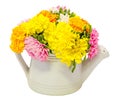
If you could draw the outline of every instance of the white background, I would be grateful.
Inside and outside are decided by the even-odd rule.
[[[72,101],[74,100],[85,101],[120,101],[120,46],[120,12],[120,5],[119,0],[0,0],[0,101],[43,101],[57,101],[55,100],[64,101],[68,100]],[[56,5],[66,6],[79,15],[83,18],[89,21],[98,31],[100,35],[99,38],[99,44],[101,44],[105,46],[109,52],[110,53],[110,57],[102,61],[92,73],[87,80],[86,80],[81,89],[74,93],[69,95],[63,96],[50,96],[39,94],[34,92],[28,87],[26,79],[21,67],[16,59],[14,53],[10,50],[9,46],[10,42],[10,37],[13,26],[14,27],[23,20],[27,19],[31,17],[43,9],[47,9],[54,6],[58,6]],[[27,60],[28,65],[29,61]]]

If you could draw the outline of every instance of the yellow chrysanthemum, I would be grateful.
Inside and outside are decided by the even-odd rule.
[[[13,31],[11,37],[11,43],[10,47],[13,51],[17,53],[21,53],[23,51],[24,47],[24,40],[26,36],[24,30],[23,26],[21,25],[16,27],[13,29]]]
[[[10,47],[13,51],[17,53],[21,53],[23,51],[24,47],[24,40],[26,36],[28,36],[32,35],[36,33],[40,33],[47,29],[47,26],[48,28],[50,22],[49,19],[41,14],[40,15],[33,17],[33,18],[26,22],[21,23],[21,24],[14,28],[11,36],[11,43]]]
[[[90,26],[88,22],[82,19],[78,16],[74,16],[76,17],[72,17],[69,19],[69,23],[75,31],[79,32],[83,32],[84,28],[85,26],[88,33],[90,32]]]
[[[26,23],[28,24],[26,25],[29,31],[28,31],[30,35],[33,35],[35,33],[40,33],[44,31],[46,29],[47,29],[48,26],[50,22],[49,19],[41,14],[38,15],[29,20],[30,21]]]
[[[53,51],[57,58],[60,58],[62,62],[66,63],[69,67],[71,64],[71,62],[75,60],[76,63],[81,63],[82,57],[86,55],[86,51],[88,47],[88,39],[80,39],[80,36],[77,34],[75,34],[72,32],[73,28],[68,24],[64,22],[59,22],[56,27],[55,29],[55,25],[50,31],[49,29],[49,33],[44,33],[47,35],[44,35],[46,40],[48,41],[49,46],[52,51],[53,49]]]
[[[44,16],[49,18],[50,22],[56,22],[56,21],[58,17],[57,15],[50,12],[46,10],[43,10],[39,13],[41,14],[45,15]],[[39,14],[38,13],[38,15],[39,15]]]
[[[25,50],[31,51],[31,49],[30,47],[34,46],[35,43],[36,41],[44,46],[45,49],[47,49],[47,55],[48,57],[48,53],[53,54],[58,58],[69,67],[72,67],[69,69],[72,69],[72,73],[75,70],[76,64],[80,64],[87,56],[89,59],[89,55],[91,47],[90,41],[91,37],[91,33],[92,29],[91,25],[85,20],[76,15],[75,13],[70,11],[69,9],[62,7],[56,7],[58,8],[53,8],[50,10],[45,10],[39,11],[41,12],[30,19],[24,22],[23,22],[17,26],[12,30],[11,41],[10,47],[12,50],[13,51],[17,53],[21,53],[24,49],[25,47]],[[35,38],[35,42],[32,43],[34,44],[31,44],[31,40],[30,40],[27,42],[26,40],[27,38],[25,37],[32,38],[34,40]],[[41,49],[36,48],[34,52],[41,50]],[[28,44],[30,45],[27,46],[27,44]],[[27,52],[30,53],[32,52]],[[43,53],[42,56],[43,58]]]
[[[11,39],[11,43],[10,47],[13,51],[17,53],[21,53],[23,51],[24,47],[24,41],[25,37],[29,36],[31,34],[31,30],[30,29],[31,25],[29,23],[30,20],[26,22],[23,22],[19,25],[15,27],[12,31]]]

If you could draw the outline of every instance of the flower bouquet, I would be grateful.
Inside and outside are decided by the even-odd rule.
[[[67,65],[71,70],[73,73],[76,67],[76,64],[80,64],[87,59],[92,59],[97,54],[98,50],[98,33],[96,29],[92,28],[91,24],[79,16],[65,7],[56,6],[48,10],[43,10],[33,17],[21,23],[13,29],[11,37],[11,41],[10,48],[16,53],[20,53],[24,51],[22,50],[26,50],[27,52],[31,57],[31,58],[36,59],[43,62],[47,60],[50,54],[53,54],[57,58],[63,63]]]

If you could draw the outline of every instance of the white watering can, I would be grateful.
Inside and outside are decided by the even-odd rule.
[[[22,66],[27,78],[28,82],[30,88],[35,91],[42,94],[53,95],[63,95],[72,93],[76,91],[80,88],[83,83],[87,78],[99,62],[100,62],[105,58],[109,56],[109,54],[107,50],[102,46],[99,46],[98,54],[91,60],[89,60],[89,59],[85,61],[81,64],[77,65],[77,66],[74,72],[72,73],[66,65],[62,63],[57,59],[53,56],[49,56],[47,61],[43,62],[41,62],[37,60],[31,59],[31,62],[30,67],[27,66],[24,60],[21,55],[16,53],[16,56],[21,65]]]

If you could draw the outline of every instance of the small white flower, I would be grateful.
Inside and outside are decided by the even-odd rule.
[[[69,19],[69,15],[67,13],[66,15],[60,14],[60,20],[59,18],[58,22],[64,22],[68,23]]]

